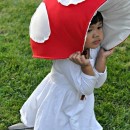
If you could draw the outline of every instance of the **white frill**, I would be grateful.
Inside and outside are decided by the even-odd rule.
[[[103,42],[102,45],[106,50],[108,50],[116,46],[125,40],[130,34],[130,0],[109,0],[98,10],[102,13],[104,20],[104,29],[105,37]]]
[[[42,43],[47,40],[48,40],[51,32],[49,22],[48,16],[45,4],[42,2],[37,9],[32,17],[30,24],[30,36],[35,42]]]
[[[78,5],[76,4],[86,1],[84,0],[58,0],[58,2],[65,6],[67,6],[71,4]]]

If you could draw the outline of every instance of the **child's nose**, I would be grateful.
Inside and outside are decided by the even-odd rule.
[[[98,31],[94,31],[93,37],[94,36],[95,37],[99,37],[99,32]]]

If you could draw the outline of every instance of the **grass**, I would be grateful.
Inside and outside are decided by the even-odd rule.
[[[51,68],[51,61],[37,59],[33,59],[31,55],[32,54],[29,42],[29,37],[28,30],[31,17],[37,7],[42,0],[31,0],[27,1],[23,0],[4,0],[0,2],[0,130],[7,130],[7,127],[15,123],[20,122],[19,110],[23,104],[32,92],[40,82],[47,74]],[[108,78],[106,82],[101,89],[95,89],[96,100],[95,109],[97,118],[104,128],[104,130],[130,130],[130,100],[129,96],[130,88],[130,36],[125,42],[117,47],[114,54],[109,58],[108,63]]]

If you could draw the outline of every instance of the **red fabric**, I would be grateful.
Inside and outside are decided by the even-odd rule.
[[[106,0],[86,0],[83,2],[76,5],[72,5],[72,4],[68,6],[64,6],[57,2],[57,0],[44,0],[46,6],[49,19],[50,26],[51,30],[51,34],[48,40],[41,44],[37,43],[31,39],[30,40],[31,45],[33,53],[33,57],[37,58],[54,59],[61,59],[68,58],[70,54],[71,54],[77,51],[82,51],[84,43],[84,40],[89,23],[95,12]]]

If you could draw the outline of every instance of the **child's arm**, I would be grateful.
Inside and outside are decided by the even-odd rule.
[[[113,53],[114,49],[112,49],[108,51],[106,51],[102,48],[101,48],[98,54],[95,65],[95,69],[100,73],[103,73],[104,72],[106,67],[106,63],[107,57],[111,55]]]
[[[82,72],[88,75],[93,76],[95,75],[92,67],[88,58],[89,57],[89,53],[84,54],[86,55],[83,54],[83,55],[79,52],[77,52],[73,54],[69,57],[71,61],[72,61],[77,64],[81,66],[81,68]],[[84,94],[79,98],[82,100],[86,99],[85,98],[85,95]]]
[[[102,86],[106,80],[107,78],[107,74],[106,63],[107,57],[111,55],[113,53],[114,49],[110,50],[111,51],[106,51],[102,48],[100,48],[99,52],[98,52],[95,64],[94,71],[96,76],[98,77],[97,80],[95,87],[96,88],[98,88]]]
[[[80,93],[85,95],[89,95],[92,94],[93,91],[95,86],[96,82],[97,81],[95,76],[91,76],[86,74],[82,72],[80,65],[76,64],[68,59],[64,59],[60,60],[56,60],[53,62],[53,66],[52,70],[54,69],[60,74],[62,75],[59,77],[64,77],[64,80],[67,80],[71,85],[73,87]]]

